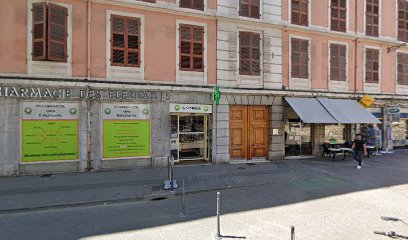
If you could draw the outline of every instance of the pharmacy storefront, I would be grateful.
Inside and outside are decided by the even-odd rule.
[[[177,164],[210,163],[212,156],[213,106],[210,92],[163,91],[155,89],[151,90],[142,90],[131,86],[127,89],[76,87],[61,88],[57,86],[0,86],[0,170],[0,176],[7,176],[19,174],[41,174],[46,173],[99,171],[105,169],[126,169],[149,166],[162,167],[167,166],[167,159],[173,157]]]
[[[211,159],[210,157],[211,143],[211,133],[212,129],[211,125],[212,117],[212,105],[194,104],[176,104],[172,103],[169,110],[171,115],[171,154],[177,164],[200,163],[209,163]]]

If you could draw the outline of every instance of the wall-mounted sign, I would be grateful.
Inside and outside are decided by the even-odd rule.
[[[375,99],[370,96],[367,95],[363,97],[359,102],[360,104],[366,108],[368,108],[374,104],[375,100]]]
[[[387,113],[390,115],[399,115],[401,113],[401,109],[398,107],[390,107],[392,108],[387,108]]]
[[[194,104],[177,104],[171,103],[170,106],[170,112],[175,113],[212,113],[212,105]]]
[[[23,102],[21,112],[22,117],[21,140],[21,162],[28,162],[70,160],[78,160],[79,156],[79,140],[78,136],[79,124],[79,103],[41,102]]]
[[[43,87],[36,87],[4,86],[0,85],[0,97],[12,98],[33,99],[77,99],[75,98],[84,99],[90,99],[131,100],[153,101],[157,101],[161,102],[170,100],[171,96],[169,92],[153,91],[141,91],[125,90],[103,89],[91,89],[93,88],[78,89]]]
[[[151,154],[150,111],[150,104],[111,103],[107,103],[102,105],[103,130],[102,143],[102,154],[104,159],[122,158],[149,157]]]
[[[273,135],[276,135],[274,136],[279,135],[279,129],[273,129]]]

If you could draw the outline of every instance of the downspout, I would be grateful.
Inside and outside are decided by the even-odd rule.
[[[358,15],[358,0],[355,0],[355,12],[354,21],[355,33],[356,37],[354,41],[354,47],[355,51],[354,58],[354,92],[355,100],[358,101],[357,90],[357,71],[358,67],[357,63],[358,57],[357,58],[358,46],[358,36],[357,38],[358,31],[358,27],[357,23],[358,23],[357,19]],[[355,130],[354,134],[356,134],[358,129],[357,128],[358,124],[354,124],[354,130]],[[353,130],[351,129],[350,129],[351,131]],[[351,135],[353,135],[352,133]]]
[[[354,83],[354,92],[356,100],[358,100],[357,97],[357,67],[358,69],[357,61],[357,57],[358,39],[357,35],[358,31],[357,28],[358,28],[357,24],[358,10],[358,1],[356,0],[355,3],[355,17],[354,21],[355,33],[356,37],[354,42],[355,52],[354,58],[355,56],[354,63]]]
[[[91,80],[91,15],[91,1],[93,0],[87,0],[87,81]],[[87,148],[87,168],[86,168],[88,172],[93,172],[92,162],[91,155],[91,101],[89,97],[87,100],[87,143],[88,141]],[[91,86],[87,85],[87,91],[89,91]]]

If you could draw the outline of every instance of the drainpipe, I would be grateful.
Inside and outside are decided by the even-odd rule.
[[[91,15],[91,1],[93,0],[87,0],[87,80],[89,81],[91,78]],[[89,97],[87,100],[87,143],[88,141],[87,148],[87,168],[86,168],[88,172],[92,172],[93,170],[91,156],[91,101]],[[90,88],[89,84],[87,87],[87,91],[89,92]]]
[[[358,39],[360,39],[356,36],[356,37],[354,41],[355,54],[354,55],[354,92],[356,101],[358,100],[357,93],[357,71],[358,67],[357,63],[358,57],[357,58],[358,48]],[[357,23],[358,23],[357,19],[358,15],[358,2],[359,1],[355,0],[355,17],[354,21],[355,33],[357,35],[358,33],[358,27]],[[354,127],[355,131],[354,134],[358,133],[357,132],[357,124],[355,124]]]

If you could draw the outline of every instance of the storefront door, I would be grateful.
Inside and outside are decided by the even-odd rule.
[[[243,159],[266,158],[268,151],[269,119],[269,110],[268,106],[230,106],[229,132],[230,136],[230,157],[233,159]]]

